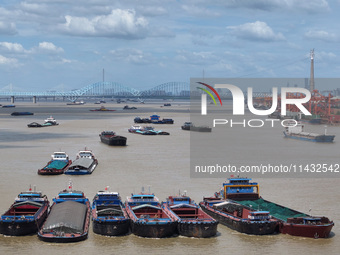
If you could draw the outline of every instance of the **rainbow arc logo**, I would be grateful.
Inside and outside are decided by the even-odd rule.
[[[218,98],[221,105],[222,107],[222,102],[220,97],[216,90],[211,86],[205,83],[201,82],[196,82],[198,83],[204,86],[205,86],[211,90],[217,97]],[[211,97],[215,105],[217,105],[216,101],[214,97],[210,91],[204,88],[198,87],[196,88],[202,90],[205,92]]]

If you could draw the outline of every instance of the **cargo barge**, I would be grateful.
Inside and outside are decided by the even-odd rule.
[[[112,131],[104,131],[99,134],[101,142],[111,146],[126,146],[127,138],[123,136],[116,135],[116,133]]]
[[[215,236],[217,232],[218,221],[213,218],[202,210],[189,196],[183,195],[177,196],[168,196],[167,201],[162,204],[166,211],[170,214],[173,219],[177,221],[177,230],[179,235],[190,237],[202,238],[206,238]]]
[[[72,160],[70,160],[68,155],[64,152],[54,152],[51,156],[52,159],[48,162],[46,166],[38,170],[38,174],[41,175],[56,175],[63,174],[65,170],[69,167],[72,162]]]
[[[121,198],[117,192],[110,192],[106,189],[105,191],[98,191],[93,200],[92,207],[92,212],[93,232],[97,234],[108,236],[114,236],[125,235],[129,233],[130,225],[130,220],[126,212],[125,207],[121,200]]]
[[[177,230],[177,221],[176,221],[170,217],[169,213],[164,210],[161,206],[158,199],[154,194],[147,193],[143,193],[137,194],[133,194],[127,199],[126,203],[126,207],[127,213],[131,221],[131,229],[132,233],[138,236],[152,238],[159,238],[170,237],[176,234]]]
[[[76,242],[84,240],[87,238],[89,229],[91,212],[90,201],[85,197],[84,192],[72,190],[72,185],[69,185],[69,189],[61,191],[56,198],[53,199],[53,203],[49,214],[41,229],[39,230],[38,235],[39,239],[43,241],[50,242],[61,243]]]
[[[22,236],[26,235],[35,234],[41,226],[45,220],[47,216],[49,208],[49,202],[46,196],[38,191],[32,191],[30,187],[29,191],[22,192],[16,197],[14,202],[10,207],[5,213],[1,215],[0,224],[0,233],[4,235],[11,236]]]
[[[330,143],[334,141],[335,135],[327,135],[325,129],[325,134],[309,133],[304,131],[304,125],[300,123],[299,123],[294,126],[289,126],[285,127],[284,134],[285,138],[289,138],[307,141],[318,142]]]
[[[263,199],[259,194],[259,185],[253,181],[252,183],[250,178],[230,178],[228,182],[223,183],[223,188],[219,193],[215,193],[215,198],[227,200],[239,205],[249,210],[255,210],[252,208],[257,208],[260,210],[268,211],[273,219],[277,219],[279,222],[279,230],[281,233],[296,236],[319,238],[325,238],[329,237],[331,230],[334,225],[334,222],[323,216],[312,216],[289,208]]]

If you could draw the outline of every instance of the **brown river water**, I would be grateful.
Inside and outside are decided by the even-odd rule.
[[[185,121],[189,121],[189,102],[174,101],[170,107],[161,107],[165,101],[159,100],[141,105],[137,103],[129,103],[130,106],[136,106],[138,110],[122,110],[124,105],[108,101],[105,108],[118,110],[114,112],[92,112],[88,110],[100,107],[92,102],[79,106],[67,106],[65,102],[49,102],[41,101],[37,103],[16,101],[16,108],[0,108],[0,212],[4,213],[12,203],[17,194],[28,189],[30,185],[34,185],[52,200],[58,192],[67,187],[70,176],[39,176],[37,170],[45,165],[54,151],[66,151],[72,160],[78,151],[86,147],[92,150],[100,162],[93,174],[86,176],[72,176],[73,189],[82,190],[91,201],[97,191],[109,186],[111,191],[118,191],[123,200],[132,193],[140,192],[142,187],[149,189],[163,202],[168,196],[185,190],[198,203],[205,196],[210,196],[220,189],[222,183],[226,178],[190,178],[190,132],[181,130],[181,126]],[[182,237],[176,237],[161,239],[148,239],[130,235],[119,237],[107,237],[94,234],[91,227],[87,240],[78,243],[62,244],[53,244],[40,241],[36,235],[21,237],[9,237],[0,235],[0,254],[162,254],[340,254],[340,191],[339,178],[258,178],[253,180],[259,182],[261,195],[266,199],[306,213],[312,207],[312,215],[324,215],[336,222],[329,239],[312,239],[279,234],[267,236],[252,236],[236,232],[220,224],[216,238],[200,239]],[[147,117],[155,113],[165,118],[173,118],[176,122],[172,125],[154,125],[155,129],[160,129],[170,132],[170,136],[145,136],[128,133],[127,129],[132,125],[135,116]],[[99,133],[104,130],[114,130],[117,134],[127,136],[127,147],[111,147],[100,142]],[[29,122],[41,122],[51,115],[57,119],[59,126],[40,128],[26,128]],[[333,148],[340,154],[340,127],[330,127],[329,132],[338,133]],[[14,111],[34,111],[34,116],[9,116]],[[284,163],[289,163],[290,159],[277,154],[277,159]],[[236,143],[239,138],[236,134],[230,138],[230,146]],[[256,153],[261,157],[257,143],[251,145]],[[310,143],[297,141],[297,143]]]

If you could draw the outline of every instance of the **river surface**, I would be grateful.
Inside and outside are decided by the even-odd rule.
[[[140,192],[142,187],[149,189],[163,202],[167,196],[185,191],[197,202],[201,201],[203,196],[210,196],[221,188],[222,183],[227,178],[190,178],[190,132],[181,130],[181,125],[190,118],[188,102],[174,101],[170,107],[161,107],[165,101],[159,100],[142,105],[130,102],[128,106],[137,106],[137,110],[121,110],[125,104],[119,104],[109,101],[105,104],[105,108],[118,110],[113,112],[93,112],[88,110],[98,108],[93,102],[78,106],[67,106],[65,102],[50,102],[40,101],[36,103],[16,101],[16,108],[0,108],[0,212],[4,213],[12,203],[17,194],[28,189],[30,185],[34,185],[51,199],[67,186],[71,176],[64,175],[56,176],[39,176],[36,171],[46,165],[54,151],[64,150],[73,160],[78,151],[86,147],[92,150],[100,163],[91,176],[72,176],[73,189],[84,191],[86,196],[92,200],[96,192],[109,186],[111,191],[118,191],[123,200],[132,193]],[[107,237],[94,234],[91,229],[87,240],[78,243],[64,244],[51,244],[40,241],[36,235],[21,237],[9,237],[0,235],[0,254],[170,254],[328,254],[340,254],[340,191],[339,178],[284,178],[257,178],[262,196],[266,199],[303,212],[311,211],[311,215],[324,215],[336,222],[329,239],[312,239],[279,234],[267,236],[251,236],[234,231],[222,225],[218,225],[218,233],[216,237],[205,239],[178,237],[159,239],[148,239],[130,235],[119,237]],[[154,125],[155,129],[160,129],[170,132],[170,136],[145,136],[128,133],[127,129],[132,125],[135,116],[147,117],[155,113],[164,118],[173,118],[176,122],[172,125]],[[120,135],[127,136],[127,147],[111,147],[100,142],[99,133],[104,130],[113,130]],[[57,126],[41,128],[27,128],[29,122],[41,122],[51,115],[61,124]],[[339,133],[332,148],[340,155],[337,144],[340,143],[340,127],[330,127],[329,132]],[[291,158],[273,153],[271,160],[289,164]],[[34,111],[34,116],[9,116],[12,111]],[[241,134],[236,133],[229,138],[230,146],[239,142]],[[261,145],[251,142],[246,151],[261,151]],[[305,160],[315,160],[315,155],[305,154]],[[292,153],[286,142],[279,146],[287,146],[287,153]],[[308,145],[308,142],[294,141]],[[273,143],[277,143],[277,139],[273,139]]]

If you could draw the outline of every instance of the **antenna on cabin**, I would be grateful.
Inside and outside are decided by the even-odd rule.
[[[144,193],[144,186],[142,186],[142,193]]]
[[[148,190],[149,194],[151,194],[150,187],[152,186],[148,185]]]

